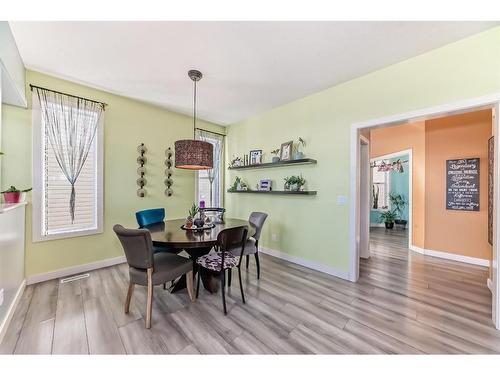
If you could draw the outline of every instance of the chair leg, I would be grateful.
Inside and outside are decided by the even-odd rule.
[[[246,269],[250,268],[249,267],[249,255],[246,255]]]
[[[254,255],[255,257],[257,272],[257,279],[260,279],[260,264],[258,252],[257,251]]]
[[[238,267],[238,271],[239,281],[241,295],[243,303],[244,304],[246,303],[245,300],[243,288],[241,275],[241,271],[240,267]]]
[[[201,275],[201,267],[198,267],[197,278],[196,296],[196,300],[198,298],[199,292],[200,283]]]
[[[225,287],[224,289],[225,281],[225,272],[226,271],[222,270],[220,276],[221,274],[221,283],[222,287],[221,288],[223,305],[224,315],[227,315],[226,301],[225,298]]]
[[[192,302],[194,301],[193,288],[193,272],[191,269],[186,275],[186,277],[187,291],[191,301]]]
[[[129,312],[130,304],[134,289],[135,284],[134,284],[130,282],[129,285],[127,294],[126,299],[124,311],[127,315]]]
[[[153,268],[148,268],[147,271],[147,277],[148,281],[147,290],[147,301],[146,322],[146,328],[149,329],[151,328],[152,307],[153,293],[153,287],[152,278]]]
[[[167,286],[165,282],[163,285],[163,289],[166,290],[167,288]]]
[[[229,289],[231,287],[232,275],[232,269],[230,268],[227,270],[228,274],[228,285]]]

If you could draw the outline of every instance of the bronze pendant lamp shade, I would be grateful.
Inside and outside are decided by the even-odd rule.
[[[175,168],[193,170],[204,170],[213,168],[213,146],[211,143],[194,139],[187,139],[183,140],[179,140],[175,142]],[[189,70],[188,75],[194,83],[194,95],[193,118],[194,133],[196,129],[196,88],[197,83],[202,77],[202,72],[195,70]]]

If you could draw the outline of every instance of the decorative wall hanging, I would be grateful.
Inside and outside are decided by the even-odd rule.
[[[146,189],[143,187],[146,185],[147,181],[145,177],[146,169],[144,165],[146,164],[147,160],[145,154],[147,150],[146,146],[142,142],[137,148],[137,150],[140,155],[137,159],[137,163],[139,164],[139,168],[137,169],[137,173],[138,173],[140,177],[136,181],[139,188],[137,191],[137,195],[140,197],[145,197],[146,193]]]
[[[166,159],[165,162],[166,169],[165,172],[166,178],[164,182],[166,186],[165,195],[168,196],[172,196],[173,192],[174,191],[170,188],[173,184],[172,175],[172,167],[173,163],[171,159],[173,155],[171,148],[169,146],[165,152]]]
[[[372,168],[376,168],[380,172],[393,172],[404,173],[404,169],[403,164],[409,163],[408,162],[408,160],[403,160],[398,159],[398,160],[391,163],[386,163],[385,161],[381,161],[379,164],[376,162],[371,163],[370,167]]]
[[[480,211],[480,158],[469,158],[467,159],[446,160],[446,209],[450,210],[467,211]]]

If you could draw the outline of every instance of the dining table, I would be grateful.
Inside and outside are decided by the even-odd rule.
[[[217,244],[217,239],[218,235],[222,230],[242,226],[248,226],[248,236],[255,234],[255,226],[247,220],[231,218],[224,218],[224,220],[217,222],[213,222],[213,227],[205,230],[184,229],[185,219],[173,219],[143,227],[150,231],[153,245],[159,247],[165,247],[174,251],[184,250],[193,261],[194,267],[194,273],[200,272],[201,279],[206,290],[215,293],[219,287],[219,280],[214,273],[210,271],[197,266],[196,261],[197,258],[210,252]],[[170,291],[174,293],[186,287],[185,275],[175,282]]]

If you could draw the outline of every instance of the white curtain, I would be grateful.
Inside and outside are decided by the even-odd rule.
[[[48,140],[60,168],[71,186],[69,205],[69,213],[73,224],[76,200],[75,184],[87,158],[90,149],[94,141],[99,122],[104,108],[104,104],[51,91],[33,86],[33,105],[35,110],[39,110],[42,121],[45,127],[45,136]]]

